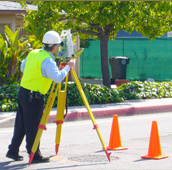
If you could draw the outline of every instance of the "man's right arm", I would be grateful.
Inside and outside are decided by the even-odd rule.
[[[59,70],[58,66],[56,66],[56,64],[54,60],[50,58],[48,58],[44,60],[42,64],[42,72],[44,77],[49,78],[55,82],[57,83],[61,83],[66,76],[70,70],[70,66],[66,65],[62,70]]]

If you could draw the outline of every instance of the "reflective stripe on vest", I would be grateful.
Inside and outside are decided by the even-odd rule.
[[[43,94],[46,94],[48,91],[51,85],[52,81],[51,79],[43,77],[41,71],[41,65],[43,61],[47,58],[51,58],[50,54],[47,52],[41,49],[37,49],[32,51],[28,54],[28,55],[24,71],[20,86],[21,85],[24,88],[29,89],[27,90],[37,91]]]

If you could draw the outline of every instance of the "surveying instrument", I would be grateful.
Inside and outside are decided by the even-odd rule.
[[[58,153],[61,136],[62,125],[64,121],[64,114],[66,99],[67,94],[68,74],[65,79],[65,85],[64,90],[62,90],[61,85],[61,83],[58,84],[54,82],[53,81],[52,85],[48,99],[40,123],[38,127],[38,131],[33,144],[30,156],[29,157],[29,165],[31,164],[34,156],[39,144],[41,136],[42,136],[43,130],[46,130],[46,126],[49,116],[51,110],[56,96],[58,91],[58,100],[57,107],[56,122],[57,126],[56,133],[56,138],[55,143],[56,141],[55,150],[56,154]],[[83,49],[81,49],[75,54],[74,54],[72,38],[72,34],[71,34],[70,30],[63,30],[61,36],[62,42],[59,51],[58,56],[61,60],[60,67],[59,65],[59,70],[61,70],[67,63],[71,58],[75,58],[80,55],[83,51]],[[75,68],[71,68],[71,70],[70,70],[75,82],[79,92],[84,104],[86,107],[93,124],[93,129],[95,129],[97,133],[107,157],[110,162],[110,154],[107,150],[95,119],[88,102],[81,85],[74,69]]]

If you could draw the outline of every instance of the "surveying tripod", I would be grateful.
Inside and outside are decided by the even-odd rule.
[[[56,154],[58,153],[61,135],[62,123],[63,125],[64,117],[64,113],[66,100],[67,88],[68,80],[68,76],[67,74],[65,82],[66,81],[64,90],[61,90],[61,84],[60,82],[57,86],[55,82],[53,82],[53,83],[44,112],[39,125],[38,127],[38,131],[32,147],[31,153],[29,157],[29,165],[31,164],[35,153],[38,147],[43,130],[46,130],[46,126],[49,116],[51,110],[57,93],[58,91],[58,100],[57,109],[56,122],[57,126],[56,135],[56,144],[55,148]],[[74,69],[75,68],[71,68],[71,72],[78,89],[78,90],[87,109],[90,117],[94,126],[93,127],[97,132],[97,133],[102,145],[108,159],[110,162],[110,154],[112,153],[108,153],[105,145],[101,135],[97,124],[88,102],[81,85]],[[60,69],[64,66],[68,64],[66,63],[61,63],[59,70]]]

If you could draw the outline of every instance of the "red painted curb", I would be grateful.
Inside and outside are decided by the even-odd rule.
[[[168,112],[172,111],[172,105],[162,105],[158,106],[154,106],[138,107],[132,107],[116,109],[115,108],[111,109],[103,110],[92,111],[95,118],[111,117],[115,114],[117,114],[119,116],[126,116],[138,114],[146,114],[153,113],[164,112]],[[68,113],[65,118],[65,121],[70,121],[81,120],[88,119],[90,118],[88,112],[86,111],[81,111],[76,112]],[[56,118],[56,115],[50,115],[48,121],[50,123],[55,122]]]

